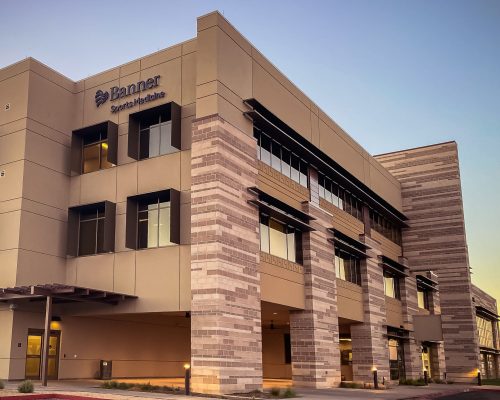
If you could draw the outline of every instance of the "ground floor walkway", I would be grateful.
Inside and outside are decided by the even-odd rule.
[[[372,399],[388,400],[407,399],[451,399],[478,400],[482,399],[491,400],[500,398],[500,387],[481,387],[466,385],[444,385],[432,384],[426,387],[398,386],[388,390],[380,391],[357,389],[345,389],[341,388],[317,390],[309,389],[296,389],[297,395],[302,399],[312,400],[341,399],[357,400]],[[162,400],[201,399],[208,397],[202,397],[166,394],[104,389],[100,387],[103,381],[93,380],[67,380],[63,381],[50,381],[48,387],[43,387],[36,381],[35,386],[35,393],[54,393],[111,400],[143,400],[158,399]],[[179,378],[158,378],[154,379],[122,380],[129,382],[145,383],[149,382],[153,385],[162,385],[183,387],[183,380]],[[0,391],[0,398],[7,396],[18,396],[16,389],[18,382],[6,382],[6,388]],[[290,386],[291,382],[286,380],[265,380],[264,385],[265,390],[274,387],[286,388]]]

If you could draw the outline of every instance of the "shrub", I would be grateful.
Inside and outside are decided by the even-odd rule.
[[[283,398],[292,398],[296,397],[296,395],[295,391],[291,388],[287,388],[284,393],[283,396]]]
[[[278,388],[271,388],[271,391],[270,392],[273,397],[279,397],[280,395],[280,389]]]
[[[359,389],[363,388],[363,384],[357,382],[353,382],[343,381],[340,383],[340,387],[344,388],[348,388]]]
[[[34,391],[34,387],[33,383],[29,380],[24,380],[18,387],[18,392],[23,393],[33,393]]]
[[[439,378],[436,378],[432,380],[432,382],[438,384],[442,384],[446,383],[445,381]]]
[[[134,385],[130,383],[122,382],[117,382],[116,387],[118,389],[123,390],[127,390],[133,387]]]
[[[399,384],[400,382],[400,385],[419,386],[425,386],[426,384],[424,379],[420,378],[418,379],[400,379]]]
[[[0,390],[5,388],[5,385],[3,381],[1,379],[0,381]]]

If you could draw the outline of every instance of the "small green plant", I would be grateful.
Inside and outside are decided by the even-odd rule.
[[[18,387],[18,392],[23,393],[33,393],[34,391],[34,387],[33,383],[29,380],[24,380]]]
[[[287,388],[283,394],[283,398],[292,398],[296,397],[296,395],[295,391],[291,388]]]
[[[5,388],[5,385],[3,381],[1,379],[0,381],[0,390]]]
[[[363,384],[356,382],[341,381],[340,386],[342,388],[346,388],[359,389],[363,388]]]
[[[271,388],[271,391],[270,392],[273,397],[278,397],[280,396],[280,392],[281,392],[279,388]]]
[[[401,384],[399,385],[418,386],[426,386],[425,380],[422,378],[418,378],[420,379],[400,379],[399,383]]]

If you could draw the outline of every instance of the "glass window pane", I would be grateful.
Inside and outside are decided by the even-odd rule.
[[[54,336],[50,336],[49,341],[49,354],[50,356],[54,356],[57,355],[58,339],[58,337]]]
[[[147,247],[149,248],[154,247],[158,247],[158,211],[157,204],[149,205],[148,216],[148,240]]]
[[[288,251],[287,252],[289,261],[296,262],[296,251],[295,234],[295,230],[291,228],[288,228],[287,239],[287,247]]]
[[[100,154],[100,144],[94,144],[96,145],[85,146],[83,149],[83,160],[82,158],[83,165],[82,169],[84,174],[85,173],[91,172],[99,170],[100,166],[99,158]]]
[[[26,354],[29,355],[41,355],[41,349],[42,337],[39,335],[28,335],[28,340]]]
[[[417,293],[418,307],[422,309],[425,309],[424,296],[424,292],[420,290],[418,290]]]
[[[79,255],[88,255],[96,253],[96,228],[97,220],[88,220],[86,221],[80,221],[79,244]]]
[[[260,132],[255,129],[254,130],[254,138],[256,138],[257,144],[257,158],[258,160],[262,159],[260,157],[261,139],[261,137]]]
[[[261,161],[268,165],[271,165],[271,153],[270,155],[271,149],[271,140],[265,135],[261,135]]]
[[[291,179],[298,183],[300,178],[299,175],[299,163],[300,165],[299,159],[298,157],[292,154],[291,159],[292,162],[291,167]]]
[[[159,153],[162,154],[168,154],[177,151],[177,149],[171,145],[171,121],[167,121],[169,122],[164,122],[160,124],[160,148]]]
[[[344,191],[342,188],[338,187],[338,207],[343,210],[344,210],[345,206],[344,201]]]
[[[26,358],[26,364],[25,371],[26,377],[27,377],[34,378],[32,377],[38,378],[40,375],[41,358],[39,357],[30,357]]]
[[[261,215],[260,220],[260,247],[261,251],[268,253],[269,253],[270,250],[269,245],[269,236],[268,217]]]
[[[159,124],[155,124],[157,125],[151,125],[149,128],[149,157],[159,156],[160,142],[160,128]]]
[[[103,142],[102,144],[101,142],[101,169],[105,169],[109,168],[113,166],[113,164],[109,162],[107,158],[108,154],[108,144],[107,142]]]
[[[282,155],[281,168],[281,172],[288,177],[292,176],[291,175],[291,158],[290,160],[291,155],[290,151],[284,148],[282,148]]]
[[[338,187],[338,185],[334,182],[332,182],[331,189],[332,200],[330,201],[337,207],[339,207]]]
[[[325,198],[328,202],[332,203],[332,197],[331,186],[331,182],[329,179],[325,179]]]
[[[325,179],[323,175],[319,173],[318,177],[319,195],[320,198],[325,198]]]
[[[272,143],[272,147],[271,166],[276,170],[281,172],[281,147],[277,142],[273,141]]]
[[[302,160],[300,160],[300,184],[305,187],[308,187],[308,164]]]
[[[159,221],[159,246],[166,246],[171,244],[170,239],[170,206],[166,207],[160,208]]]
[[[389,276],[384,276],[384,287],[385,295],[389,297],[395,298],[394,278]]]
[[[270,234],[269,232],[270,240],[270,253],[281,258],[285,258],[286,260],[287,254],[286,237],[285,228],[282,224],[274,220],[270,219]]]

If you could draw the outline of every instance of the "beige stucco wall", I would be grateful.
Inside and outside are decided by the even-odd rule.
[[[343,167],[395,207],[401,209],[400,183],[302,92],[293,84],[218,13],[211,13],[198,19],[197,84],[197,117],[207,116],[217,112],[226,120],[252,136],[252,123],[243,117],[242,112],[246,110],[243,100],[250,98],[255,98],[287,124],[336,161]]]

